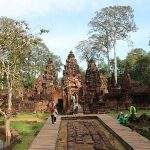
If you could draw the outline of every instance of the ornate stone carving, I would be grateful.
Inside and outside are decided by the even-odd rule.
[[[93,112],[96,112],[97,110],[97,108],[98,104],[102,97],[107,91],[107,81],[105,77],[101,74],[96,65],[94,60],[91,59],[88,63],[88,67],[86,71],[85,80],[85,85],[84,100],[85,98],[84,107],[86,112],[88,108],[91,113]]]
[[[76,96],[77,100],[80,100],[81,98],[81,97],[79,98],[80,92],[79,92],[82,87],[82,79],[79,69],[79,67],[76,60],[74,55],[72,51],[71,50],[66,61],[66,65],[64,66],[63,77],[63,96],[65,100],[66,104],[65,105],[66,108],[64,108],[68,111],[72,111],[70,110],[71,108],[71,97],[74,93]]]
[[[52,60],[50,59],[49,59],[47,64],[45,68],[45,70],[43,74],[39,76],[36,82],[35,87],[36,94],[37,94],[39,99],[43,99],[50,100],[52,99],[52,95],[55,89],[55,88],[57,85],[58,84],[57,81],[58,76],[57,75],[57,70],[56,72],[55,67]]]

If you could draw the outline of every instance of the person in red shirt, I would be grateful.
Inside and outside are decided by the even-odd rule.
[[[56,115],[55,117],[56,109],[56,105],[54,101],[52,99],[49,103],[49,108],[52,122],[53,125],[56,121]]]

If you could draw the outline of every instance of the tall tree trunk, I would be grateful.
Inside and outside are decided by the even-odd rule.
[[[8,63],[7,77],[8,92],[8,104],[7,115],[5,124],[6,130],[5,128],[6,134],[6,143],[9,144],[10,144],[11,136],[10,125],[10,121],[12,109],[12,86],[10,76],[9,64]]]
[[[107,43],[106,48],[107,50],[106,55],[108,63],[109,70],[109,74],[111,69],[110,67],[110,63],[109,50],[109,35],[106,29],[106,33],[107,37],[106,35],[107,39]]]
[[[6,144],[9,145],[10,145],[11,137],[10,124],[10,117],[8,117],[7,119],[6,117],[5,123],[6,137]]]
[[[106,57],[107,57],[107,61],[108,67],[109,70],[108,70],[110,74],[110,61],[109,52],[107,52]]]
[[[116,51],[116,39],[114,42],[114,70],[115,80],[116,85],[117,83],[117,64]]]

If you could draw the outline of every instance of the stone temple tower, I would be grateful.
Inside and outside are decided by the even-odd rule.
[[[53,61],[50,59],[49,59],[46,66],[44,70],[44,73],[39,76],[36,82],[35,87],[35,88],[37,92],[37,97],[39,97],[39,99],[43,99],[50,100],[52,99],[52,94],[54,90],[56,85],[57,85],[57,78],[58,80],[57,71],[56,72],[55,67]]]
[[[75,95],[76,98],[79,103],[80,101],[80,93],[82,86],[82,79],[79,69],[79,65],[77,63],[77,59],[76,61],[75,56],[71,50],[66,61],[66,65],[64,66],[63,77],[63,98],[65,101],[65,110],[69,112],[70,110],[71,112],[71,96],[74,95]]]
[[[84,109],[85,113],[87,109],[87,111],[90,111],[90,113],[96,112],[99,105],[99,103],[102,97],[107,91],[107,83],[106,79],[98,69],[94,60],[92,58],[88,63],[88,65],[85,76],[84,89]]]

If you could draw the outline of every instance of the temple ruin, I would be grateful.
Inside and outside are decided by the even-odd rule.
[[[85,112],[94,113],[95,111],[95,114],[98,110],[99,103],[103,102],[101,101],[104,94],[107,93],[107,81],[105,77],[101,74],[96,65],[95,61],[91,59],[88,63],[88,66],[86,71],[84,89],[84,112],[87,113]]]
[[[82,79],[79,69],[79,65],[77,63],[77,59],[76,61],[75,56],[71,50],[66,61],[66,63],[64,67],[63,74],[62,86],[63,90],[64,107],[66,111],[70,112],[71,110],[71,104],[72,106],[71,97],[72,95],[76,95],[75,96],[77,100],[79,104],[81,99],[82,99],[82,94],[81,96],[82,90]]]
[[[24,90],[26,89],[19,90],[20,94],[18,92],[19,97],[15,96],[12,97],[16,99],[13,102],[13,106],[16,111],[47,111],[47,105],[50,100],[54,100],[57,105],[58,111],[61,114],[67,113],[70,114],[72,109],[72,100],[71,98],[74,94],[84,113],[101,113],[108,110],[113,109],[126,109],[132,104],[138,107],[149,107],[150,105],[149,101],[150,95],[150,90],[149,86],[142,86],[138,83],[132,80],[129,74],[126,71],[119,79],[119,83],[117,86],[115,83],[114,73],[110,78],[106,78],[106,77],[97,67],[95,61],[91,59],[88,63],[85,75],[81,75],[80,69],[74,54],[71,50],[66,60],[66,64],[64,66],[63,75],[61,83],[58,83],[58,74],[55,68],[53,61],[49,59],[46,65],[43,73],[39,76],[35,82],[34,88],[30,90]],[[0,95],[0,105],[2,109],[5,109],[6,102],[7,96],[7,91],[1,90]]]

